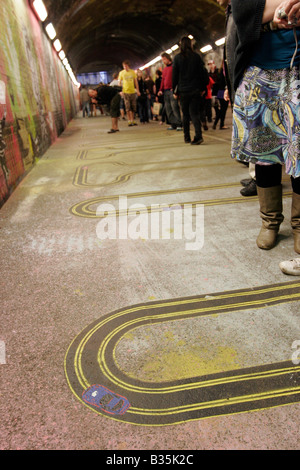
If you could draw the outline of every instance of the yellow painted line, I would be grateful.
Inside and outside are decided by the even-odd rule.
[[[120,183],[126,182],[133,176],[141,174],[151,173],[165,171],[171,171],[191,169],[200,168],[199,163],[197,165],[181,166],[170,167],[164,166],[163,167],[146,169],[123,174],[119,176],[113,180],[107,183],[88,183],[88,168],[80,167],[76,169],[74,178],[72,183],[76,186],[93,187],[104,187],[109,186]],[[215,166],[219,166],[221,163],[210,164],[209,167]],[[143,163],[143,166],[148,165],[154,163]],[[229,163],[222,163],[222,166],[231,164]],[[169,162],[161,162],[161,164],[166,164]],[[130,165],[135,167],[135,164]]]
[[[284,406],[288,406],[295,403],[293,401],[291,402],[287,402],[280,404],[274,404],[270,406],[261,407],[253,408],[245,410],[233,411],[229,411],[226,413],[218,413],[206,416],[199,416],[191,418],[182,419],[177,421],[173,421],[170,423],[141,423],[122,419],[122,422],[128,424],[135,426],[142,427],[160,428],[169,426],[173,426],[192,422],[206,420],[212,418],[222,417],[230,415],[230,416],[244,414],[251,412],[259,412],[273,408],[278,408]],[[72,392],[75,396],[80,402],[82,404],[94,412],[103,417],[103,414],[90,406],[86,403],[79,399],[74,390],[70,387]],[[116,418],[111,415],[110,416],[106,415],[106,417],[113,421],[120,423],[120,419]],[[141,415],[138,412],[137,415]],[[130,411],[128,410],[126,414]]]
[[[290,302],[297,301],[300,297],[300,293],[283,295],[244,302],[235,302],[228,305],[218,305],[211,307],[192,309],[183,311],[169,312],[157,315],[149,315],[143,318],[137,318],[124,323],[112,331],[104,338],[98,351],[97,360],[103,374],[112,382],[124,389],[138,393],[154,394],[175,393],[212,386],[221,386],[227,384],[276,378],[282,376],[300,372],[300,367],[279,367],[259,372],[246,373],[237,375],[176,386],[156,388],[138,387],[130,385],[111,374],[105,359],[105,353],[109,343],[113,340],[115,335],[122,333],[122,328],[128,335],[128,328],[139,328],[138,324],[150,321],[155,323],[172,321],[177,316],[179,321],[183,315],[186,319],[193,314],[207,312],[207,316],[213,316],[234,311],[238,311],[245,307],[266,308],[275,303]],[[223,411],[218,411],[213,415],[195,417],[187,416],[177,422],[155,423],[140,423],[122,419],[122,421],[141,426],[167,426],[227,414],[234,414],[260,410],[286,405],[295,402],[295,396],[300,395],[300,388],[287,387],[286,383],[281,389],[272,390],[237,396],[233,398],[222,398],[204,402],[159,409],[146,409],[131,406],[126,414],[133,416],[137,415],[146,417],[174,417],[181,414],[185,415],[203,410],[223,407]],[[266,287],[256,290],[233,292],[212,296],[208,299],[204,297],[187,299],[140,305],[117,312],[113,315],[107,317],[98,323],[81,339],[74,356],[73,361],[75,376],[84,391],[91,385],[83,374],[81,361],[85,346],[91,337],[103,326],[110,321],[114,321],[127,314],[162,307],[188,304],[198,302],[204,303],[213,300],[229,299],[234,297],[270,294],[290,289],[299,289],[300,283],[296,282],[276,286]],[[230,406],[248,403],[262,402],[267,399],[270,403],[257,408],[253,406],[246,410],[230,410]],[[67,356],[73,344],[80,335],[78,335],[69,346],[64,363],[68,385],[76,397],[82,403],[81,397],[74,390],[67,373]],[[291,401],[279,404],[275,400],[282,397],[291,397]],[[114,347],[112,353],[114,364],[118,369],[115,359],[115,351],[119,341],[125,336],[123,334]],[[86,404],[84,405],[101,415],[103,414]],[[120,419],[111,416],[106,416],[117,421]],[[217,313],[212,313],[213,309],[218,309]]]
[[[121,384],[123,388],[142,392],[149,391],[152,393],[166,393],[171,390],[180,390],[186,386],[162,388],[157,388],[156,390],[139,387],[135,387],[129,386],[111,375],[105,361],[104,354],[108,343],[114,335],[118,333],[122,328],[148,320],[159,322],[163,318],[169,320],[177,316],[185,316],[186,318],[196,313],[213,312],[217,308],[224,311],[235,308],[241,309],[246,306],[253,306],[256,308],[264,308],[268,299],[262,299],[258,301],[252,301],[237,303],[221,306],[206,307],[180,312],[173,312],[166,314],[161,314],[159,317],[155,316],[149,316],[132,320],[112,331],[103,341],[98,353],[98,362],[103,373],[112,380],[116,384]],[[84,389],[90,385],[83,374],[81,363],[82,353],[86,344],[92,335],[106,323],[114,319],[132,312],[140,310],[145,308],[145,306],[141,306],[136,309],[129,309],[118,313],[102,321],[91,330],[87,334],[81,341],[76,351],[74,359],[74,366],[77,377]],[[277,288],[267,288],[259,291],[242,292],[226,295],[216,296],[215,300],[220,299],[249,295],[256,295],[259,293],[274,292]],[[300,293],[286,296],[273,297],[268,303],[272,303],[280,301],[291,302],[300,298]],[[187,299],[186,301],[172,302],[166,305],[178,305],[198,301],[195,299]],[[297,283],[292,285],[278,287],[277,289],[288,289],[296,287],[299,288],[300,284]],[[157,305],[157,304],[147,306],[146,308],[155,308],[166,307],[165,303]],[[204,382],[200,383],[196,383],[194,387],[205,386]],[[198,300],[202,302],[212,300],[202,298]],[[194,385],[194,384],[189,384],[188,388]],[[102,364],[105,368],[103,370]]]
[[[124,196],[128,197],[128,199],[153,196],[175,194],[203,191],[208,191],[218,189],[224,189],[236,187],[241,187],[240,183],[219,183],[221,184],[205,185],[195,187],[191,187],[177,188],[166,190],[159,190],[155,191],[143,192],[115,195],[116,194],[110,195],[97,197],[86,201],[88,203],[94,204],[108,200],[118,200],[119,196]]]
[[[145,142],[141,141],[142,146],[132,147],[132,141],[130,141],[131,146],[127,148],[123,148],[111,147],[110,148],[96,147],[84,148],[85,156],[81,159],[90,160],[102,160],[106,158],[110,158],[113,156],[121,155],[130,153],[130,154],[139,152],[147,150],[148,151],[152,151],[166,149],[174,149],[174,142],[165,144],[163,143],[157,144],[155,147],[154,145],[150,147],[145,147]],[[100,156],[90,158],[88,155],[89,153],[98,152],[102,152],[105,150],[113,150],[113,152]],[[199,161],[199,156],[194,158]],[[183,147],[184,143],[180,142]]]
[[[206,382],[199,382],[182,386],[176,386],[156,389],[132,386],[116,378],[111,373],[105,359],[105,352],[108,344],[114,336],[124,329],[129,328],[127,327],[137,323],[141,323],[146,320],[153,323],[156,318],[150,316],[128,322],[113,331],[104,339],[98,352],[98,357],[97,359],[99,367],[104,375],[116,384],[127,390],[133,390],[139,393],[144,393],[146,392],[151,394],[166,393],[182,390],[182,389],[199,388],[207,387]],[[267,308],[266,299],[263,299],[259,301],[246,302],[238,304],[233,304],[226,306],[218,307],[225,311],[230,309],[230,311],[237,308],[242,309],[247,306],[253,306],[253,308]],[[174,313],[166,315],[162,315],[163,318],[168,318],[167,322],[172,318],[178,316],[182,319],[181,315],[187,317],[195,313],[207,311],[213,311],[217,307],[212,307],[207,309],[198,309],[191,311],[182,312],[179,314]],[[286,302],[291,302],[296,300],[300,300],[300,293],[287,296],[282,296],[272,299],[271,303],[283,300]],[[237,381],[233,378],[227,379],[221,378],[213,382],[216,384],[220,384]],[[80,364],[78,369],[82,375],[80,377],[85,378]],[[81,361],[82,354],[80,354],[78,359]],[[255,378],[261,378],[260,374]],[[269,376],[273,376],[272,372]],[[159,319],[155,322],[158,323]],[[277,375],[277,371],[274,375]],[[87,383],[86,378],[85,381]]]
[[[292,395],[300,394],[300,388],[294,389],[288,388],[286,389],[282,389],[275,392],[271,392],[259,393],[255,394],[217,400],[191,405],[182,406],[174,408],[162,409],[156,409],[152,410],[139,408],[141,409],[131,407],[127,412],[132,414],[155,415],[164,416],[178,414],[185,412],[210,408],[222,406],[231,406],[235,404],[275,398]]]
[[[173,205],[180,206],[189,205],[194,207],[197,205],[211,206],[216,205],[222,205],[244,203],[258,201],[258,196],[246,197],[241,196],[237,197],[191,201],[177,202],[168,204],[166,205]],[[70,210],[71,213],[76,216],[86,218],[102,218],[97,215],[97,211],[89,209],[91,205],[100,204],[107,199],[116,199],[115,195],[112,198],[106,197],[105,198],[100,197],[81,202],[73,206]],[[127,198],[134,198],[143,196],[148,197],[164,194],[172,194],[166,192],[154,193],[156,192],[143,193],[129,194],[128,193]],[[148,206],[144,209],[139,209],[139,213],[147,213],[163,210],[158,207],[157,210],[151,206]],[[119,216],[125,214],[130,215],[130,211],[121,211],[117,210],[107,214],[108,216],[115,215]],[[292,196],[292,192],[287,192],[283,194],[284,198]],[[132,211],[132,215],[136,215],[137,210]],[[175,194],[180,191],[173,190]],[[82,209],[81,213],[78,209]]]

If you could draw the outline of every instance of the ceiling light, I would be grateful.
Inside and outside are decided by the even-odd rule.
[[[62,49],[59,53],[59,56],[61,60],[64,60],[66,56],[64,51]]]
[[[171,47],[172,52],[173,51],[177,50],[179,47],[177,44]]]
[[[209,51],[212,50],[212,46],[211,45],[207,45],[200,49],[201,52],[204,53]]]
[[[193,39],[195,38],[191,35],[188,35],[188,38],[192,40]]]
[[[33,5],[34,8],[38,16],[42,22],[47,18],[48,14],[45,6],[42,0],[34,0]]]
[[[166,53],[171,54],[173,52],[172,49],[168,49],[166,52]]]
[[[146,68],[150,67],[150,66],[155,64],[156,63],[161,60],[161,56],[157,56],[157,57],[146,64],[142,67],[141,66],[140,70],[144,70]]]
[[[61,44],[58,38],[54,43],[53,43],[56,50],[58,53],[62,48]]]
[[[63,64],[65,67],[68,63],[68,59],[66,58],[64,58],[63,63]]]
[[[225,37],[224,37],[216,41],[215,40],[215,44],[218,46],[222,46],[221,45],[225,44]]]
[[[47,28],[45,28],[48,35],[51,40],[53,40],[56,36],[56,32],[54,27],[52,23],[50,23],[45,27]]]

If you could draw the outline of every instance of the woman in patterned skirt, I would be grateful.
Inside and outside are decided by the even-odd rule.
[[[269,250],[275,246],[278,232],[283,219],[282,208],[282,166],[291,178],[293,192],[292,196],[291,223],[294,239],[294,250],[300,254],[300,81],[300,1],[296,0],[281,1],[277,0],[231,0],[232,13],[237,29],[237,45],[235,53],[234,87],[235,91],[235,99],[233,115],[233,128],[232,157],[242,161],[255,163],[257,188],[262,222],[262,227],[257,239],[258,248]]]

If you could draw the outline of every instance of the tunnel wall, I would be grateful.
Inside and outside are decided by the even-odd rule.
[[[75,116],[79,107],[78,90],[73,84],[43,28],[31,9],[27,0],[6,0],[0,2],[0,164],[0,208],[23,177],[63,131],[70,120]]]

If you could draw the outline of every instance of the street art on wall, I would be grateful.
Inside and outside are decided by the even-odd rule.
[[[29,7],[28,0],[7,0],[0,3],[0,156],[0,206],[4,203],[22,177],[45,152],[61,133],[78,110],[78,91],[71,81],[42,27]]]

